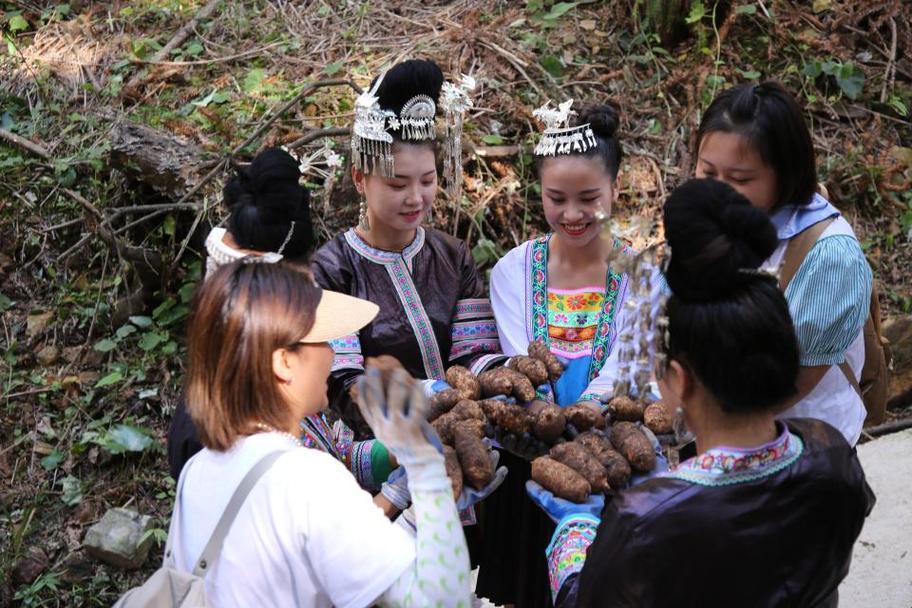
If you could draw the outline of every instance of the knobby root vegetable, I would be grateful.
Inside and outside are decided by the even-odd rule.
[[[594,409],[585,404],[577,403],[569,406],[563,410],[564,414],[569,422],[573,424],[581,433],[592,428],[605,428],[605,420],[603,416]]]
[[[450,411],[460,399],[460,392],[451,388],[436,393],[430,400],[428,420],[432,422],[440,416]]]
[[[462,469],[464,481],[477,490],[481,490],[492,481],[494,474],[494,467],[487,448],[481,440],[466,423],[469,421],[464,421],[456,424],[453,430],[455,450]]]
[[[549,453],[550,457],[572,468],[584,477],[594,492],[602,492],[608,489],[607,472],[595,456],[581,443],[574,441],[554,446]]]
[[[547,367],[543,361],[528,356],[518,355],[511,358],[509,363],[509,367],[526,376],[535,388],[541,385],[548,381],[549,377]]]
[[[619,422],[613,425],[610,438],[613,445],[627,460],[630,464],[632,469],[639,472],[649,472],[656,466],[656,454],[651,443],[644,433],[633,422]]]
[[[444,445],[444,455],[446,472],[451,482],[454,497],[457,501],[462,492],[463,484],[463,475],[461,466],[459,462],[457,454],[454,448],[448,445]]]
[[[553,404],[548,403],[544,403],[544,406],[539,408],[533,423],[533,431],[536,437],[541,440],[549,443],[553,442],[562,435],[566,427],[567,418],[561,408]]]
[[[646,407],[644,413],[644,422],[648,428],[656,434],[667,434],[673,432],[673,417],[663,402],[655,402]]]
[[[637,422],[643,420],[644,412],[644,404],[634,400],[627,396],[619,396],[612,399],[608,405],[608,409],[613,421],[622,421]]]
[[[474,419],[484,421],[486,420],[485,414],[482,408],[477,401],[469,400],[460,400],[452,409],[450,413],[462,420]]]
[[[478,375],[478,381],[481,387],[482,395],[485,398],[499,395],[510,396],[513,390],[513,384],[509,375],[502,367],[487,370]]]
[[[525,409],[518,405],[510,404],[497,400],[485,400],[480,403],[485,414],[492,423],[507,432],[521,435],[529,431],[531,426],[531,420]]]
[[[501,368],[510,379],[512,386],[513,394],[519,402],[526,403],[533,401],[536,395],[535,388],[529,378],[514,369],[508,368]]]
[[[481,396],[481,387],[478,380],[467,368],[457,365],[449,368],[446,373],[446,382],[455,389],[460,392],[460,399],[478,400]]]
[[[571,468],[547,456],[542,456],[532,461],[531,468],[531,478],[543,487],[558,497],[578,503],[585,502],[589,497],[591,488],[584,477]]]
[[[590,430],[579,435],[574,441],[581,443],[595,456],[607,472],[608,482],[611,488],[618,489],[625,487],[629,480],[631,473],[631,466],[624,457],[613,448],[608,438],[599,432]]]
[[[528,348],[528,355],[543,362],[547,369],[549,378],[551,382],[555,382],[560,378],[565,368],[556,355],[553,354],[545,343],[539,341],[535,341],[530,344]]]

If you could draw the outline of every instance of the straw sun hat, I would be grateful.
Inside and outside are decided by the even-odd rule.
[[[379,311],[379,307],[372,302],[329,290],[322,290],[322,294],[315,312],[314,324],[310,330],[299,342],[307,344],[326,342],[351,334],[359,330],[372,321]]]

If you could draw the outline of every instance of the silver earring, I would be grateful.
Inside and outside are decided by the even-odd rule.
[[[368,232],[370,229],[370,224],[369,219],[367,213],[367,206],[365,198],[361,198],[359,206],[359,225],[363,232]]]
[[[426,222],[429,226],[432,224],[433,220],[433,208],[434,207],[430,206],[427,211],[426,214]]]

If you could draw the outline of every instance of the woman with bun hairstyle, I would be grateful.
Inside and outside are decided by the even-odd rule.
[[[799,376],[800,353],[787,302],[772,276],[757,270],[779,244],[776,231],[764,212],[725,184],[709,180],[691,180],[673,191],[664,208],[665,233],[671,256],[665,276],[672,292],[665,310],[669,327],[659,343],[656,374],[664,401],[683,410],[684,419],[696,438],[697,456],[636,486],[581,505],[565,501],[529,481],[530,496],[559,524],[546,555],[556,606],[720,606],[836,606],[838,585],[847,574],[854,543],[875,501],[854,450],[836,429],[814,418],[777,420],[781,405],[794,397]]]
[[[266,263],[274,263],[284,258],[305,262],[311,252],[313,243],[308,191],[299,182],[301,176],[298,162],[284,150],[273,148],[260,152],[248,167],[240,171],[224,187],[223,201],[229,210],[228,229],[215,227],[206,239],[207,257],[206,261],[207,277],[222,265],[241,259],[251,259]],[[307,447],[322,449],[346,465],[363,488],[369,491],[376,491],[392,470],[395,460],[380,441],[354,441],[350,430],[339,420],[331,428],[323,413],[316,413],[301,420],[301,439]],[[177,406],[168,435],[168,456],[172,477],[177,480],[186,462],[203,447],[182,397]]]
[[[581,402],[603,413],[619,373],[617,339],[627,313],[623,305],[632,279],[609,268],[608,258],[631,253],[620,240],[603,236],[603,225],[618,197],[618,175],[623,153],[617,134],[619,118],[614,107],[605,105],[582,108],[577,115],[570,100],[553,109],[547,105],[534,113],[547,127],[535,149],[544,216],[552,232],[524,243],[507,253],[495,266],[491,275],[491,297],[501,345],[505,355],[524,355],[532,341],[544,342],[565,365],[565,370],[554,386],[554,400],[562,407]],[[512,603],[520,607],[548,605],[547,571],[540,557],[554,529],[553,523],[527,499],[524,483],[530,478],[530,463],[506,452],[501,457],[510,472],[506,485],[486,502],[485,520],[501,530],[501,534],[486,534],[477,593],[497,603]]]
[[[443,458],[426,436],[428,403],[421,386],[410,385],[404,372],[383,381],[375,368],[359,383],[361,408],[371,427],[396,456],[409,475],[413,504],[409,523],[390,522],[340,462],[322,450],[303,446],[298,435],[300,419],[318,414],[327,404],[326,382],[334,354],[327,341],[360,329],[378,313],[375,304],[316,287],[308,271],[284,261],[273,264],[253,263],[247,258],[218,267],[201,286],[195,297],[189,325],[187,403],[205,448],[189,460],[180,477],[165,553],[166,564],[182,572],[203,571],[207,603],[213,607],[288,606],[314,607],[413,606],[469,606],[470,599],[468,559]],[[210,554],[206,545],[237,492],[242,496],[239,509],[227,528],[220,550]],[[251,488],[245,497],[239,487]]]
[[[870,312],[872,273],[853,230],[837,209],[819,193],[813,143],[798,103],[779,83],[769,81],[754,85],[738,85],[719,94],[706,111],[697,133],[696,176],[722,180],[746,197],[754,206],[768,213],[777,231],[778,243],[765,265],[779,268],[792,243],[817,231],[816,238],[803,260],[786,260],[783,271],[800,262],[790,278],[783,276],[784,291],[796,329],[800,348],[801,368],[797,382],[798,390],[782,416],[819,418],[836,427],[853,446],[858,441],[867,412],[858,385],[866,356],[863,329]]]
[[[371,436],[349,392],[364,370],[364,358],[387,354],[396,358],[413,377],[425,380],[426,386],[444,387],[446,369],[459,363],[477,373],[502,358],[484,283],[465,243],[442,232],[422,225],[430,215],[438,192],[437,147],[435,120],[444,80],[440,67],[431,60],[408,60],[395,65],[373,81],[370,88],[356,102],[352,144],[352,178],[361,197],[360,222],[321,247],[314,256],[313,269],[318,285],[376,302],[381,309],[376,319],[359,332],[332,343],[337,355],[330,380],[330,405],[361,439]]]

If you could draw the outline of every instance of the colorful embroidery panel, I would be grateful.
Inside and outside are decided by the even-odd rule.
[[[802,439],[791,433],[780,423],[782,431],[777,439],[770,443],[753,450],[723,447],[711,449],[680,464],[674,469],[661,475],[705,486],[722,486],[749,482],[769,476],[791,465],[800,457],[804,449]]]
[[[593,287],[576,290],[548,290],[548,334],[551,344],[551,350],[556,354],[570,359],[590,355],[592,350],[592,341],[596,334],[597,326],[604,300],[604,294]]]
[[[332,372],[342,369],[354,369],[363,370],[364,359],[361,353],[361,348],[359,339],[357,334],[350,334],[341,338],[330,340],[329,344],[335,353],[331,370]]]
[[[551,542],[546,550],[552,599],[556,600],[557,596],[566,580],[573,574],[581,571],[585,561],[588,548],[595,541],[599,519],[590,515],[580,514],[566,519],[559,525]]]
[[[557,331],[557,341],[552,342],[550,315],[551,294],[547,286],[548,243],[552,235],[548,234],[531,242],[528,264],[530,269],[530,340],[544,341],[556,352],[568,358],[580,357],[589,354],[587,346],[578,340],[566,340],[566,332]],[[589,381],[593,380],[599,373],[613,348],[617,333],[614,327],[618,305],[625,298],[629,277],[612,272],[609,268],[606,274],[605,292],[601,297],[601,306],[591,339],[591,351],[592,359],[589,371]],[[591,298],[575,292],[572,299],[559,301],[564,310],[554,310],[555,314],[563,313],[569,323],[574,308],[578,308],[588,316]],[[629,249],[616,239],[614,245],[626,253]],[[554,295],[560,300],[558,291],[554,289]],[[559,352],[563,346],[566,352]]]

